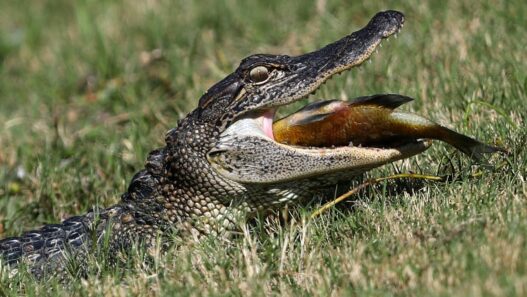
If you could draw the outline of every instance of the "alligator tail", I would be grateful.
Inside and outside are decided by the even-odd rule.
[[[0,240],[0,261],[1,265],[6,265],[12,268],[19,266],[22,261],[29,268],[31,273],[39,278],[49,274],[57,275],[66,272],[68,259],[82,260],[86,259],[85,254],[94,246],[100,246],[99,241],[102,240],[112,217],[123,211],[118,205],[101,211],[93,211],[81,216],[75,216],[67,219],[59,224],[52,224],[46,225],[39,229],[27,232],[19,237],[11,237]]]
[[[162,231],[166,222],[160,218],[153,215],[162,211],[162,205],[154,199],[159,191],[158,176],[162,173],[163,165],[164,149],[151,151],[144,169],[135,174],[130,183],[127,191],[121,196],[121,202],[106,209],[98,209],[91,211],[84,215],[71,217],[59,224],[46,225],[40,229],[27,232],[19,237],[11,237],[0,240],[0,274],[3,266],[8,266],[11,271],[18,271],[21,263],[27,264],[28,270],[39,279],[47,275],[58,275],[62,277],[72,273],[68,273],[68,263],[76,263],[72,268],[81,267],[80,273],[85,274],[87,255],[96,255],[105,251],[104,247],[108,246],[109,258],[116,252],[130,248],[133,244],[142,242],[150,237],[148,226],[156,226],[158,230]],[[74,276],[80,271],[72,271]]]

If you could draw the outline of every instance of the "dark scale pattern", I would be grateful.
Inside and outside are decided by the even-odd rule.
[[[169,210],[173,215],[169,216],[172,222],[184,220],[193,221],[192,228],[200,233],[219,233],[225,231],[225,227],[234,224],[234,218],[239,212],[235,206],[237,197],[243,196],[244,188],[240,185],[227,180],[213,171],[205,156],[220,136],[216,126],[205,123],[192,122],[192,116],[180,123],[180,127],[185,131],[185,127],[192,127],[192,134],[184,133],[178,134],[179,129],[171,132],[168,138],[177,145],[167,147],[168,152],[166,173],[177,172],[177,174],[165,174],[171,176],[166,185],[162,187],[164,195],[167,199],[166,203]]]
[[[281,55],[253,55],[243,60],[235,71],[209,89],[200,99],[198,107],[166,134],[166,147],[154,150],[149,154],[144,169],[135,174],[118,204],[105,209],[96,209],[84,215],[70,218],[59,224],[45,226],[38,230],[28,232],[19,237],[6,238],[0,241],[0,258],[15,271],[20,260],[27,262],[37,277],[52,274],[65,275],[68,258],[73,255],[82,268],[86,253],[97,253],[105,240],[109,239],[110,257],[125,252],[134,244],[152,245],[157,238],[165,239],[176,231],[180,236],[190,233],[198,237],[204,234],[219,235],[233,229],[240,220],[285,204],[311,197],[323,186],[329,186],[339,180],[359,174],[374,167],[421,152],[426,146],[419,146],[397,153],[392,150],[384,152],[371,151],[367,153],[307,154],[300,149],[286,148],[262,136],[261,127],[247,130],[241,123],[249,122],[257,126],[259,116],[277,106],[287,104],[309,95],[332,75],[360,64],[368,58],[381,41],[401,28],[404,21],[403,14],[393,11],[380,12],[362,29],[319,50],[296,57]],[[256,82],[251,74],[256,67],[260,70]]]

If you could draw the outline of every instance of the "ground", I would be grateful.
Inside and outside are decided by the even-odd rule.
[[[243,57],[259,52],[295,55],[312,50],[362,27],[378,10],[395,9],[406,13],[406,24],[398,38],[386,42],[368,65],[333,79],[317,93],[316,99],[347,98],[370,94],[392,92],[415,97],[416,101],[403,107],[486,142],[504,146],[512,152],[509,156],[494,156],[486,167],[479,165],[439,142],[424,154],[369,173],[368,177],[378,177],[400,171],[451,176],[449,182],[388,182],[364,192],[312,221],[306,218],[321,202],[292,210],[287,223],[261,219],[229,241],[211,239],[201,243],[178,242],[176,247],[147,265],[140,259],[131,260],[127,270],[112,268],[94,259],[94,276],[73,281],[66,289],[54,281],[42,284],[23,274],[14,280],[0,273],[0,295],[71,295],[202,295],[373,295],[426,295],[430,296],[527,295],[527,162],[526,143],[527,57],[525,43],[527,6],[523,0],[373,1],[254,1],[217,0],[191,1],[82,1],[52,0],[46,1],[2,1],[0,14],[0,237],[6,237],[89,210],[94,205],[109,205],[117,201],[135,171],[141,169],[148,151],[163,145],[164,133],[196,105],[199,97],[210,86],[232,71]]]

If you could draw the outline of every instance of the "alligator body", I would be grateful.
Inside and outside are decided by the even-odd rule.
[[[0,241],[0,252],[3,263],[14,269],[22,261],[28,264],[36,276],[66,271],[68,256],[75,255],[80,259],[106,241],[111,252],[125,251],[137,243],[149,244],[174,232],[199,236],[205,234],[220,235],[234,229],[238,222],[261,212],[312,197],[316,192],[384,164],[415,155],[427,149],[431,143],[424,141],[413,141],[386,148],[351,147],[321,148],[297,147],[277,143],[272,136],[272,120],[276,108],[309,96],[333,75],[359,65],[368,59],[382,40],[398,32],[404,24],[404,15],[395,11],[385,11],[375,15],[365,27],[318,50],[299,56],[257,54],[245,58],[234,72],[210,88],[200,99],[198,107],[179,122],[177,127],[166,133],[166,147],[155,150],[149,154],[144,169],[135,174],[119,203],[106,209],[94,210],[84,215],[70,218],[59,224],[45,226],[38,230],[28,232],[19,237],[7,238]]]

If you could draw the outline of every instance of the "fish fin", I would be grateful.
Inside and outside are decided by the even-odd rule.
[[[481,142],[475,139],[443,127],[446,134],[449,134],[449,136],[445,138],[445,141],[472,158],[477,161],[484,161],[486,154],[492,154],[497,152],[501,152],[506,154],[510,153],[506,149],[501,147],[489,145]]]
[[[338,109],[324,110],[326,106],[336,102],[341,102],[343,107],[347,106],[345,102],[336,99],[332,99],[328,100],[314,102],[307,105],[298,110],[292,114],[282,119],[293,117],[290,121],[290,126],[300,125],[304,125],[324,120],[328,116],[334,114]],[[299,120],[295,121],[297,117],[301,117]]]
[[[292,124],[291,125],[291,126],[300,125],[305,125],[313,123],[324,120],[327,117],[335,113],[323,113],[321,114],[316,114],[310,115]]]
[[[310,103],[300,109],[296,112],[295,113],[299,112],[303,112],[315,110],[318,110],[323,107],[339,100],[335,99],[331,99],[331,100],[318,101],[316,102]]]
[[[375,105],[380,106],[391,109],[394,109],[405,103],[406,103],[411,101],[415,99],[409,97],[397,94],[377,94],[375,95],[358,97],[349,102],[349,106],[360,105]]]
[[[485,155],[500,152],[507,154],[509,153],[506,149],[499,147],[490,145],[474,140],[474,144],[461,151],[478,161],[482,161],[485,159]]]

